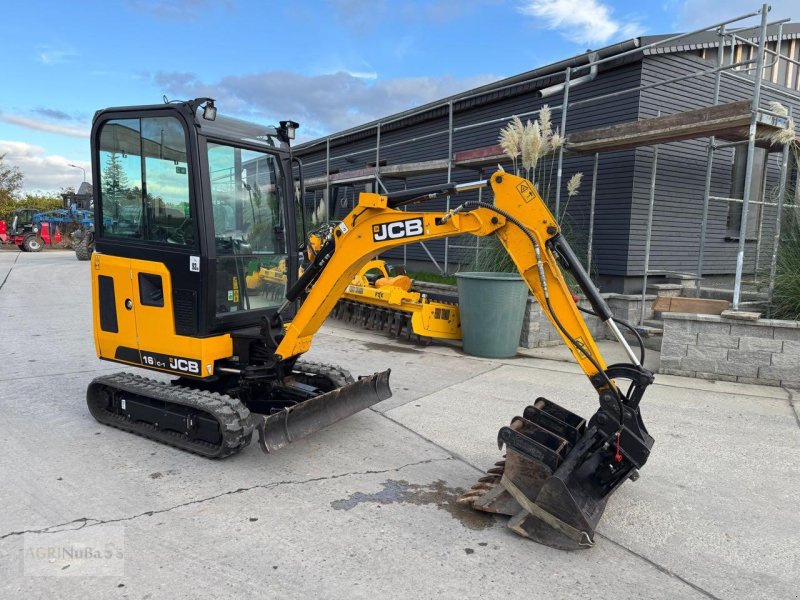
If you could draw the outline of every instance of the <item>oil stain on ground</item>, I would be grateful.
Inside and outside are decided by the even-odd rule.
[[[421,354],[423,351],[419,349],[396,343],[389,344],[376,342],[365,342],[362,344],[367,350],[380,351],[385,351],[410,354]]]
[[[347,498],[331,502],[331,506],[337,510],[350,510],[363,503],[390,504],[399,503],[421,505],[434,505],[439,509],[447,511],[452,517],[457,519],[466,527],[476,530],[484,529],[493,526],[494,518],[492,514],[475,511],[455,502],[466,491],[461,488],[447,487],[442,479],[426,485],[412,484],[403,480],[387,480],[383,484],[383,489],[375,493],[368,494],[356,491]]]

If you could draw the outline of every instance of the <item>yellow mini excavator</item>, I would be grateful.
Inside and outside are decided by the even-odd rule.
[[[91,264],[95,345],[99,358],[170,374],[175,378],[166,383],[126,373],[99,376],[87,387],[88,410],[100,422],[207,457],[222,458],[243,449],[257,430],[259,445],[268,453],[391,396],[388,370],[356,381],[343,368],[301,360],[321,325],[363,266],[383,252],[404,244],[466,234],[496,235],[597,392],[600,407],[588,421],[549,400],[539,398],[497,436],[507,455],[461,501],[477,509],[510,515],[509,527],[522,535],[551,546],[568,549],[592,546],[596,526],[611,493],[627,479],[635,479],[654,445],[639,413],[639,401],[653,378],[624,339],[611,312],[561,234],[558,225],[530,182],[500,170],[484,181],[405,190],[384,195],[363,192],[351,214],[317,232],[321,243],[298,277],[305,235],[297,232],[293,167],[297,165],[302,187],[302,165],[292,156],[289,144],[298,125],[290,120],[268,128],[218,116],[212,99],[200,98],[191,101],[105,109],[95,115],[91,135],[95,202],[96,244]],[[631,362],[606,366],[562,276],[559,264],[573,275],[596,313],[624,347]],[[419,212],[414,206],[443,195],[453,196],[483,187],[490,191],[494,201],[467,200],[448,212]],[[286,274],[279,293],[263,294],[247,285],[253,264],[281,266]]]
[[[390,336],[427,343],[434,339],[461,340],[460,318],[458,306],[450,296],[437,296],[412,290],[413,282],[406,274],[392,275],[389,266],[382,260],[375,259],[365,264],[353,279],[332,311],[334,318],[360,325],[369,329],[386,331]],[[281,260],[277,266],[251,261],[246,281],[248,291],[260,292],[267,296],[282,299],[286,282],[286,260]],[[309,252],[310,260],[313,260],[313,254]]]

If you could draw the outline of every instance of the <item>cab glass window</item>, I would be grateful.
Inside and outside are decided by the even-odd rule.
[[[217,314],[279,306],[285,296],[287,256],[284,221],[284,183],[278,158],[268,153],[208,142],[209,176],[217,262]]]
[[[157,243],[184,246],[194,246],[194,231],[189,194],[189,172],[187,158],[186,134],[180,122],[174,117],[148,117],[139,119],[120,119],[107,122],[101,131],[98,157],[101,165],[100,190],[103,236],[134,239]]]

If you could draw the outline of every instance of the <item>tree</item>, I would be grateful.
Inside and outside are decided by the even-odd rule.
[[[20,194],[23,179],[23,175],[17,167],[4,164],[5,155],[0,155],[0,219],[7,219],[10,212],[18,208],[17,199]]]
[[[102,175],[102,181],[101,188],[105,203],[110,203],[115,208],[114,213],[118,218],[119,203],[129,194],[129,182],[127,176],[117,153],[111,152],[108,156]]]
[[[5,155],[0,155],[0,202],[7,203],[13,201],[20,191],[22,186],[23,179],[23,175],[16,166],[8,166],[4,163]]]

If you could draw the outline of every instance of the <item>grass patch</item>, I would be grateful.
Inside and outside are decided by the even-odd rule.
[[[437,273],[433,273],[422,271],[413,271],[409,270],[407,273],[411,279],[417,281],[450,285],[456,286],[456,278],[451,275],[441,275]]]

